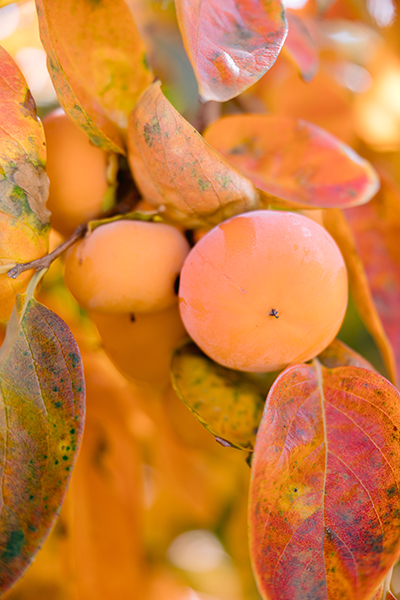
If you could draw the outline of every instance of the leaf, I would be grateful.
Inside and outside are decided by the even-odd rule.
[[[150,83],[153,78],[146,64],[144,47],[129,9],[123,0],[89,0],[82,2],[71,0],[56,2],[49,0],[36,0],[41,39],[48,58],[48,68],[60,103],[73,122],[84,130],[94,144],[106,150],[125,154],[124,140],[129,116],[139,96]]]
[[[331,210],[324,213],[324,225],[334,238],[338,245],[342,253],[345,260],[350,282],[350,287],[356,307],[365,326],[373,338],[381,354],[390,378],[394,382],[396,382],[396,364],[393,349],[384,328],[372,296],[371,291],[363,264],[355,246],[355,240],[350,227],[345,218],[342,211],[338,210]]]
[[[304,81],[308,82],[312,80],[318,71],[319,63],[318,49],[306,26],[301,18],[292,11],[286,13],[289,27],[288,34],[283,48],[285,52],[297,66]]]
[[[364,206],[346,210],[344,214],[353,234],[356,249],[363,264],[370,291],[371,297],[385,332],[392,346],[396,362],[397,378],[400,374],[400,316],[399,312],[400,300],[400,248],[399,244],[400,230],[400,190],[397,184],[381,171],[382,189],[371,202]]]
[[[253,375],[229,369],[215,363],[210,359],[194,344],[190,343],[185,345],[176,351],[173,357],[171,365],[171,375],[173,386],[177,394],[185,403],[204,427],[216,437],[218,441],[242,450],[252,450],[266,395],[276,374]]]
[[[66,324],[55,314],[34,300],[23,306],[23,297],[19,297],[17,311],[13,311],[8,330],[14,330],[13,344],[7,336],[1,350],[0,367],[0,405],[1,419],[0,436],[1,477],[2,481],[1,494],[2,517],[0,531],[0,593],[4,592],[20,578],[42,545],[56,519],[68,485],[82,435],[84,416],[84,387],[83,372],[78,348]],[[20,317],[22,321],[18,332],[16,322]]]
[[[49,213],[45,205],[47,200],[49,183],[45,170],[46,159],[44,130],[36,114],[36,107],[23,75],[10,55],[0,45],[0,265],[19,262],[27,262],[38,258],[47,252],[49,229]],[[0,322],[8,320],[15,301],[15,293],[24,290],[32,273],[26,273],[14,283],[4,274],[0,275]]]
[[[369,201],[379,188],[378,177],[371,165],[359,156],[349,147],[327,132],[308,122],[277,115],[236,115],[222,118],[212,124],[204,133],[205,140],[218,151],[256,185],[260,190],[286,200],[293,208],[319,207],[323,208],[355,206]]]
[[[200,135],[173,107],[164,96],[160,89],[160,85],[157,81],[149,87],[140,99],[131,116],[128,132],[128,150],[129,162],[138,187],[146,200],[155,207],[160,207],[166,218],[192,226],[213,225],[235,214],[259,208],[259,195],[251,182],[234,168],[216,151],[208,145]]]
[[[235,97],[259,80],[274,63],[283,45],[287,32],[287,25],[282,0],[243,0],[239,3],[234,0],[175,0],[178,21],[186,50],[196,75],[202,98],[206,100],[226,101]]]
[[[250,541],[253,566],[263,598],[285,600],[326,600],[330,598],[345,598],[349,600],[368,600],[399,557],[400,496],[399,491],[400,468],[399,453],[400,410],[399,393],[389,382],[376,373],[355,367],[344,367],[328,370],[315,361],[312,365],[296,365],[288,368],[278,377],[268,396],[253,455],[250,494]]]
[[[319,361],[327,368],[335,368],[341,366],[352,366],[365,368],[373,371],[374,367],[363,357],[338,339],[334,339],[332,343],[321,353],[318,356]]]

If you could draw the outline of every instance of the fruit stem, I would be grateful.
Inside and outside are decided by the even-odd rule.
[[[8,271],[8,278],[16,279],[22,272],[32,269],[38,271],[49,268],[52,262],[84,235],[87,229],[87,224],[83,224],[78,226],[74,233],[52,252],[38,259],[25,263],[18,263]]]

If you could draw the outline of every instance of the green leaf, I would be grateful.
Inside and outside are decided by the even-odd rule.
[[[260,374],[245,373],[230,369],[217,364],[209,358],[193,343],[189,343],[178,349],[173,356],[171,368],[172,383],[177,394],[185,403],[204,427],[214,435],[220,443],[244,450],[252,450],[267,394],[277,374],[276,373]]]
[[[56,519],[67,488],[82,436],[84,420],[84,387],[83,370],[79,350],[66,324],[54,313],[33,299],[24,303],[25,298],[20,295],[8,327],[6,338],[0,351],[0,466],[1,488],[0,502],[2,519],[0,525],[0,594],[10,588],[22,575],[42,545]]]

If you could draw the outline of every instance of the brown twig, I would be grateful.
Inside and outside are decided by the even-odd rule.
[[[16,279],[22,272],[33,269],[37,271],[50,267],[51,263],[84,235],[87,229],[87,224],[81,224],[72,235],[52,252],[41,258],[25,263],[18,263],[6,274],[11,278]]]

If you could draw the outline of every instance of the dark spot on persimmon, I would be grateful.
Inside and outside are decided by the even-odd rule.
[[[132,313],[130,313],[130,320],[131,322],[135,322],[136,320],[135,315]]]
[[[276,308],[272,308],[270,312],[269,311],[269,316],[272,316],[278,319],[279,317],[278,310]]]

